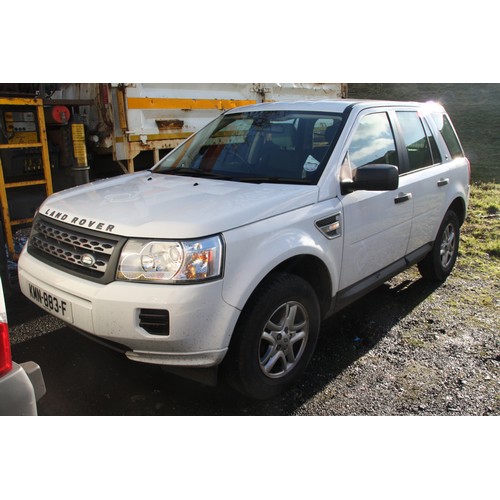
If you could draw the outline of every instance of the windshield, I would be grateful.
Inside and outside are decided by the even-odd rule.
[[[237,112],[222,115],[186,141],[166,157],[152,170],[156,173],[218,178],[246,182],[280,182],[313,184],[317,183],[339,133],[342,115],[335,113],[301,112],[292,111]]]

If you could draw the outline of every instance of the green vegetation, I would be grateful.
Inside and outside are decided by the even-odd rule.
[[[438,383],[439,379],[439,373],[434,369],[416,361],[410,361],[396,377],[396,385],[403,389],[405,391],[404,398],[406,401],[413,402],[421,401],[429,392],[433,392],[434,388]]]
[[[413,333],[409,332],[405,332],[402,336],[403,341],[415,348],[422,348],[426,346],[426,344],[423,340],[419,338]]]
[[[467,267],[473,270],[488,274],[492,278],[500,278],[500,184],[490,182],[472,184],[468,217],[462,229],[460,257],[459,262],[461,268]]]

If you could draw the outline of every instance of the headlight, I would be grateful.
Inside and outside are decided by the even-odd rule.
[[[196,282],[220,277],[222,272],[222,251],[223,245],[220,236],[216,236],[203,239],[184,241],[157,241],[133,239],[128,241],[125,245],[120,256],[116,279],[121,280],[126,280],[165,283],[183,283]]]

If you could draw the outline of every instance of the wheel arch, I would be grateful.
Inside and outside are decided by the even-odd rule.
[[[462,197],[456,197],[450,205],[447,211],[451,210],[455,212],[458,218],[460,224],[461,226],[464,222],[466,217],[467,211],[466,203]]]
[[[329,270],[326,264],[318,257],[308,254],[302,254],[287,259],[276,266],[265,275],[258,284],[246,302],[247,304],[259,290],[260,286],[274,274],[279,273],[286,273],[295,275],[303,279],[310,284],[316,293],[320,307],[321,317],[324,318],[329,310],[331,305],[332,291],[333,288]]]
[[[308,267],[314,269],[314,260],[298,264],[291,258],[277,266],[264,277],[253,291],[240,314],[225,357],[221,364],[221,375],[231,387],[248,397],[262,399],[274,396],[286,390],[300,377],[307,366],[314,352],[321,322],[321,307],[310,284],[310,280],[306,280],[299,275]],[[297,307],[293,313],[284,312],[284,308],[289,311],[294,310],[287,305],[297,299],[303,311],[302,318],[295,323]],[[293,332],[296,324],[299,329],[305,328],[296,338],[297,342],[293,341],[293,345],[300,347],[297,352],[292,346]],[[283,312],[287,318],[269,327],[270,321],[278,313],[281,319]],[[267,364],[270,360],[269,370],[263,370],[263,364]],[[281,331],[268,331],[280,327],[276,324],[282,324]],[[272,371],[276,365],[279,372]],[[289,339],[282,342],[282,336]]]

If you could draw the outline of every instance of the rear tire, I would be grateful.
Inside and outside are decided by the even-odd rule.
[[[418,268],[422,277],[429,281],[438,282],[444,282],[451,272],[454,266],[458,254],[460,233],[460,226],[458,218],[456,214],[453,210],[449,210],[446,214],[439,229],[431,251],[418,265]]]
[[[275,396],[289,388],[303,373],[313,354],[319,333],[320,323],[320,310],[316,293],[309,283],[299,277],[289,274],[273,274],[256,290],[243,310],[232,339],[228,354],[223,366],[224,373],[227,383],[243,395],[256,399],[265,399]]]

